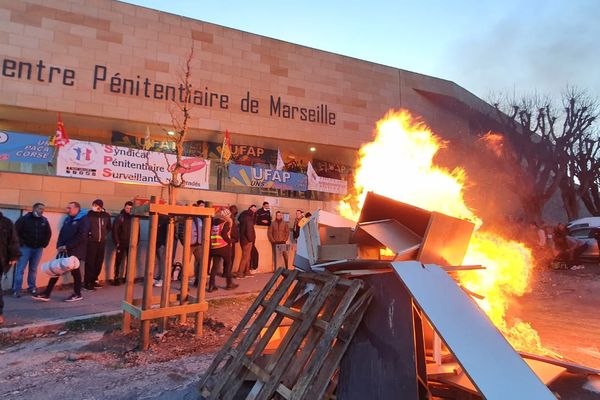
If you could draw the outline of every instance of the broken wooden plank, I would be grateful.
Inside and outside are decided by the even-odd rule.
[[[551,364],[558,366],[564,367],[569,372],[586,375],[600,375],[600,370],[593,368],[574,363],[574,362],[563,360],[559,360],[549,357],[537,355],[525,352],[518,352],[523,358],[536,360]]]
[[[423,265],[418,262],[395,262],[391,264],[395,272],[425,315],[471,380],[480,394],[489,400],[518,399],[554,399],[553,395],[511,346],[479,307],[442,268],[436,265]]]

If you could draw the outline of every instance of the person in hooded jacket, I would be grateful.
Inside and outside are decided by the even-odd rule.
[[[226,285],[225,289],[232,290],[239,286],[233,282],[232,272],[231,245],[230,233],[232,228],[231,213],[228,209],[222,209],[213,219],[211,228],[210,247],[209,255],[213,266],[210,272],[209,282],[207,291],[210,292],[217,290],[216,282],[216,277],[218,269],[214,261],[217,256],[223,260],[223,272],[226,279]]]
[[[12,266],[16,265],[18,259],[20,255],[20,247],[17,233],[11,220],[3,216],[0,211],[0,279]],[[4,324],[3,309],[4,305],[3,298],[2,289],[0,286],[0,325]]]
[[[101,272],[104,260],[106,245],[106,241],[111,230],[111,216],[103,209],[103,200],[97,199],[92,202],[92,209],[88,212],[89,228],[85,264],[84,284],[83,289],[89,291],[94,291],[98,288],[102,287],[97,281]]]
[[[48,246],[52,234],[50,225],[48,221],[43,215],[45,205],[41,203],[35,203],[32,208],[32,211],[22,216],[16,221],[15,226],[21,245],[21,256],[17,264],[12,287],[13,296],[20,297],[20,293],[22,289],[24,271],[28,265],[28,274],[27,278],[28,290],[29,294],[37,294],[36,284],[37,268],[41,258],[44,248]]]
[[[131,225],[131,210],[133,206],[133,202],[127,201],[124,206],[119,215],[115,217],[112,226],[112,238],[115,245],[116,251],[113,280],[112,284],[116,286],[125,282],[125,266],[127,261],[130,241]],[[122,264],[124,268],[120,268]]]
[[[80,266],[85,262],[88,238],[90,229],[87,210],[81,208],[79,202],[70,202],[67,206],[67,216],[61,228],[57,242],[57,251],[60,253],[66,253],[67,256],[74,256],[78,258],[80,262]],[[82,281],[80,268],[74,269],[70,271],[74,281],[74,293],[64,301],[70,302],[82,300],[81,291]],[[49,301],[53,289],[59,278],[60,277],[52,277],[49,281],[48,285],[44,291],[33,296],[33,299],[41,301]]]

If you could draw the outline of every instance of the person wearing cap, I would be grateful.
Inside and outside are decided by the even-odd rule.
[[[116,254],[114,268],[113,285],[119,285],[125,281],[125,267],[121,268],[121,265],[127,262],[130,241],[131,223],[131,210],[133,206],[133,201],[127,201],[124,206],[119,215],[114,218],[112,229],[112,237],[116,250]]]
[[[239,286],[233,282],[232,274],[231,243],[230,234],[232,227],[231,212],[226,208],[219,211],[215,216],[212,222],[210,241],[210,250],[209,254],[213,265],[210,272],[209,282],[207,291],[212,292],[217,289],[216,282],[217,268],[215,261],[216,256],[223,260],[223,272],[226,279],[226,290],[233,290]]]
[[[97,199],[92,202],[92,209],[88,212],[89,228],[85,264],[84,283],[83,288],[88,291],[92,291],[102,287],[97,281],[102,269],[106,247],[106,240],[111,229],[111,217],[103,208],[104,204],[101,199]]]

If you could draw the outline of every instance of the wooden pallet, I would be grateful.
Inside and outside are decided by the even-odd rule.
[[[276,399],[319,399],[332,398],[337,380],[336,372],[340,362],[371,300],[372,292],[361,280],[347,280],[328,273],[306,273],[278,269],[259,295],[227,342],[215,358],[200,384],[201,398],[230,400],[235,399],[259,400]],[[264,351],[277,333],[283,333],[273,351]]]

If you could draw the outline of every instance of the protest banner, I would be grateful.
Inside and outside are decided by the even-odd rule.
[[[49,144],[49,137],[45,136],[23,133],[8,131],[0,131],[0,161],[24,163],[45,164],[52,160],[53,153],[53,149]]]
[[[57,175],[88,179],[96,179],[120,182],[126,182],[155,185],[170,181],[171,176],[170,168],[175,165],[176,156],[172,154],[154,152],[131,148],[75,140],[71,140],[68,144],[59,150],[57,162]],[[199,158],[184,157],[182,163],[184,167],[183,176],[186,188],[209,189],[210,161]]]
[[[234,184],[240,186],[279,189],[284,190],[303,191],[307,191],[307,179],[306,175],[285,171],[255,167],[233,164],[229,164],[228,169],[230,181]]]

